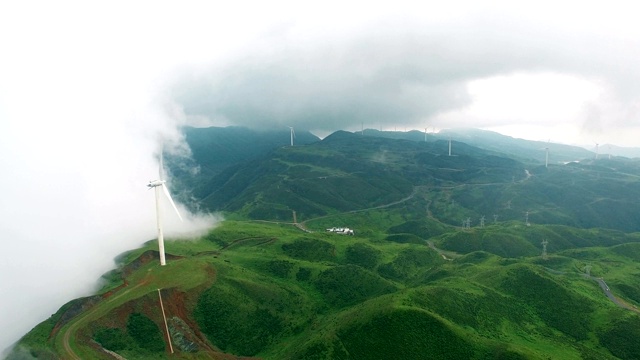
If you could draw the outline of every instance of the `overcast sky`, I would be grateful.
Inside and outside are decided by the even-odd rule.
[[[113,267],[112,257],[155,236],[153,194],[144,185],[156,177],[159,140],[178,150],[180,143],[179,125],[239,125],[274,128],[292,126],[324,135],[338,129],[382,128],[415,129],[470,126],[496,130],[513,136],[567,143],[612,143],[636,147],[640,134],[640,34],[636,8],[624,2],[481,2],[435,2],[418,7],[398,0],[387,6],[372,2],[264,2],[242,1],[221,5],[211,2],[108,2],[98,5],[81,2],[3,2],[0,7],[0,186],[3,191],[0,226],[4,255],[0,265],[0,348],[4,348],[71,298],[90,294],[99,275]],[[186,224],[170,224],[178,232],[212,225],[213,219],[193,216]]]

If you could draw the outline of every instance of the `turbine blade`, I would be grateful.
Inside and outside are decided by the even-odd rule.
[[[175,204],[165,183],[163,183],[162,186],[164,193],[170,202],[176,213],[181,221],[183,221],[183,219],[180,214]]]
[[[163,174],[163,151],[161,147],[159,157],[159,179],[162,180],[164,179]]]

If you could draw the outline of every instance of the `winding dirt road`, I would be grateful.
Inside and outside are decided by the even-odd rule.
[[[72,349],[70,342],[71,338],[84,324],[85,320],[89,319],[94,312],[92,311],[98,306],[115,301],[130,292],[147,283],[147,281],[142,281],[134,287],[125,290],[119,294],[111,297],[102,301],[91,308],[86,310],[70,324],[64,332],[62,342],[64,353],[62,358],[66,359],[81,360],[83,359]]]

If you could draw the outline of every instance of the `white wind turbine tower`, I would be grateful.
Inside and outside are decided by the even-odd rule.
[[[597,143],[595,143],[595,157],[596,161],[598,159],[599,149],[599,144]]]
[[[549,141],[547,145],[545,148],[544,147],[546,153],[545,156],[545,168],[548,168],[549,152]]]
[[[182,222],[183,220],[175,204],[172,199],[167,187],[166,182],[163,177],[163,162],[162,151],[160,152],[159,171],[159,179],[157,180],[150,181],[147,187],[155,189],[156,208],[157,218],[158,240],[160,262],[161,266],[167,265],[166,264],[163,233],[160,200],[160,188],[162,190],[176,212],[176,213]]]
[[[290,142],[291,146],[294,146],[294,142],[295,134],[294,129],[293,127],[289,127],[290,129]]]
[[[425,134],[424,141],[427,142],[427,133],[428,127],[426,127],[425,130]]]
[[[545,149],[546,153],[545,162],[545,167],[548,168],[549,153],[549,149],[548,145]]]

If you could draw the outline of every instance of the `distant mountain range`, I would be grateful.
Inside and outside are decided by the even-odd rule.
[[[201,211],[221,211],[227,220],[198,239],[166,242],[167,266],[159,266],[156,240],[117,257],[118,268],[102,276],[103,287],[95,295],[70,301],[22,338],[7,359],[278,359],[473,359],[477,360],[568,359],[640,359],[640,201],[640,159],[600,156],[578,147],[514,139],[491,132],[468,129],[432,134],[418,132],[338,131],[322,139],[300,130],[292,147],[288,131],[258,132],[240,128],[185,128],[185,137],[192,150],[191,158],[168,157],[173,191]],[[335,227],[350,227],[353,237],[325,231]],[[549,151],[549,165],[545,167],[546,147]]]
[[[187,185],[191,190],[189,198],[196,198],[203,210],[239,212],[252,219],[275,220],[290,219],[294,210],[301,219],[344,211],[353,211],[409,196],[414,187],[446,188],[446,200],[440,194],[431,206],[445,214],[440,219],[452,225],[458,224],[463,212],[475,218],[497,215],[503,219],[522,220],[528,212],[530,222],[569,225],[579,227],[606,227],[627,231],[640,231],[640,203],[632,200],[640,196],[640,161],[619,157],[595,159],[595,154],[579,147],[516,139],[488,131],[468,129],[434,135],[417,132],[381,132],[374,130],[354,133],[338,131],[321,140],[311,135],[294,147],[289,146],[286,132],[274,133],[259,133],[237,128],[229,129],[210,128],[206,129],[188,129],[187,141],[192,145],[195,160],[202,171],[195,175],[173,169],[178,184]],[[231,150],[219,151],[211,144],[221,138],[235,145],[238,141],[233,137],[243,138],[241,157]],[[456,203],[459,211],[449,211],[444,201]],[[549,167],[545,168],[546,147],[549,147]],[[448,156],[450,137],[452,142],[452,156]],[[478,186],[477,190],[468,188]]]

